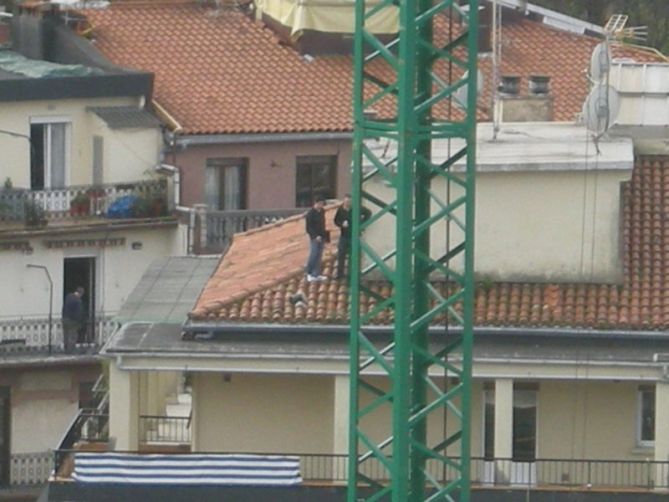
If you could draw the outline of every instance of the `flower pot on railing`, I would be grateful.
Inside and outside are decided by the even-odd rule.
[[[87,216],[90,212],[90,199],[87,193],[79,193],[72,200],[70,204],[70,215],[75,217],[80,216]]]
[[[167,215],[167,208],[165,198],[160,195],[148,196],[150,195],[144,195],[140,196],[137,196],[133,204],[132,211],[133,217],[138,218],[142,218],[161,217]]]

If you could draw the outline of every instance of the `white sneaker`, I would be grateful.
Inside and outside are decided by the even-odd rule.
[[[317,278],[318,281],[324,281],[328,279],[328,277],[324,275],[319,275]]]
[[[315,282],[319,280],[319,278],[315,276],[313,276],[309,274],[307,274],[307,282]]]

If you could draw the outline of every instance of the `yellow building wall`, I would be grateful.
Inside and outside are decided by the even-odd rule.
[[[197,373],[193,380],[194,394],[193,399],[194,451],[209,452],[292,453],[320,453],[333,451],[334,377],[310,375],[282,375],[232,374],[226,382],[226,375],[219,373]]]
[[[639,448],[637,444],[637,429],[638,384],[623,382],[556,382],[547,381],[541,383],[538,395],[538,456],[544,458],[579,459],[596,459],[643,460],[650,455],[652,458],[652,450]]]

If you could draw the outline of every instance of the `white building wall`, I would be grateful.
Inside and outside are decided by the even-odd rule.
[[[602,282],[617,282],[623,277],[620,257],[621,183],[629,178],[631,172],[623,170],[597,171],[569,171],[499,172],[478,172],[476,184],[475,269],[478,276],[492,280],[517,281]],[[395,238],[394,218],[387,216],[382,218],[367,231],[365,237],[381,255],[390,250]],[[436,257],[445,254],[446,224],[435,225],[431,233],[431,253]],[[388,186],[379,181],[368,183],[367,189],[384,200],[390,200],[392,195]],[[455,224],[451,224],[450,235],[451,247],[462,241],[462,232]],[[443,201],[448,201],[446,183],[434,182],[433,191],[441,196]],[[454,201],[461,195],[461,191],[452,186],[450,200]],[[457,260],[453,260],[450,266],[461,267]],[[434,212],[439,208],[433,203]]]
[[[152,129],[148,128],[111,129],[98,117],[94,115],[91,121],[93,126],[92,134],[101,136],[103,140],[103,183],[107,184],[146,179],[155,176],[155,167],[159,162],[162,144],[161,130],[157,127]],[[88,141],[92,144],[92,136]]]
[[[133,174],[143,173],[142,164],[147,150],[160,148],[160,139],[156,142],[156,130],[150,135],[144,133],[130,143],[120,143],[107,127],[100,128],[99,119],[86,107],[99,106],[137,106],[138,98],[126,98],[101,98],[3,103],[0,118],[0,129],[26,136],[18,137],[5,134],[0,134],[0,149],[3,153],[0,162],[1,184],[9,177],[15,188],[30,188],[30,145],[29,141],[31,120],[61,120],[70,122],[69,173],[65,174],[68,185],[92,184],[93,145],[92,135],[95,130],[111,138],[109,144],[119,150],[108,160],[121,161],[131,159],[125,165],[139,166]],[[121,173],[127,173],[131,167],[121,167]],[[131,179],[138,179],[134,174]]]
[[[33,251],[30,255],[20,251],[0,251],[0,261],[5,283],[13,286],[0,289],[0,317],[40,316],[45,318],[49,311],[49,284],[42,270],[26,268],[28,264],[44,265],[50,272],[54,285],[53,313],[60,318],[63,298],[63,265],[65,257],[96,257],[97,273],[96,309],[113,314],[118,310],[150,263],[159,257],[185,254],[185,242],[183,228],[175,226],[154,229],[146,228],[108,232],[99,231],[83,234],[48,236],[30,239]],[[99,247],[89,246],[54,249],[47,248],[43,241],[47,239],[105,239],[125,238],[125,243],[120,246]],[[133,243],[141,243],[141,249],[132,249]]]

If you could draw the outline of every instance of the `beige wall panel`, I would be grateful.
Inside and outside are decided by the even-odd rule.
[[[310,376],[247,375],[234,374],[227,383],[222,373],[201,373],[195,376],[197,430],[196,435],[197,441],[196,448],[200,451],[225,452],[316,453],[331,452],[333,444],[334,387],[332,377]]]

